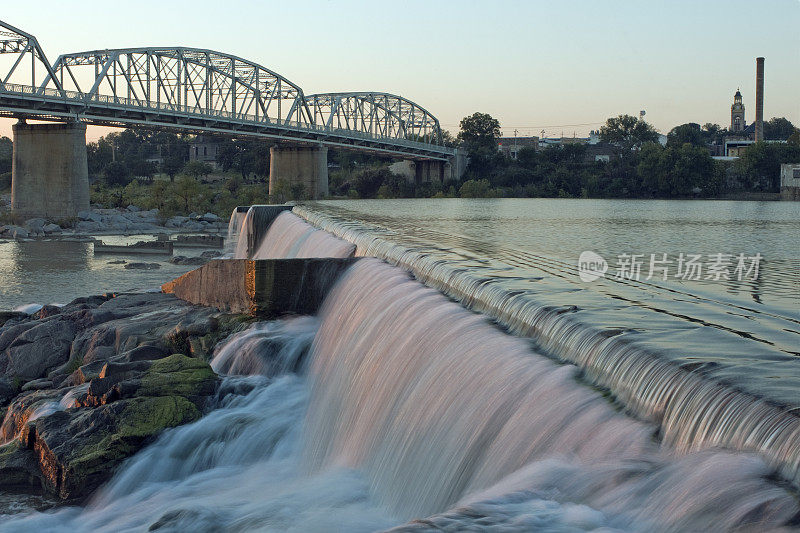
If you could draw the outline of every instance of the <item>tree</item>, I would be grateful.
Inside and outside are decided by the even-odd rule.
[[[771,140],[787,140],[795,131],[795,127],[789,120],[784,117],[779,118],[773,118],[764,123],[763,131],[764,135],[764,139]]]
[[[12,164],[13,144],[10,138],[4,136],[0,138],[0,175],[12,171]]]
[[[780,164],[785,163],[800,163],[800,146],[780,143],[757,142],[748,147],[744,153],[736,163],[739,171],[744,175],[750,190],[760,191],[779,192],[780,183]]]
[[[484,179],[478,180],[468,180],[464,182],[459,191],[460,196],[463,198],[487,198],[492,196],[491,184],[488,180]]]
[[[620,115],[616,117],[609,118],[606,123],[600,130],[600,136],[602,141],[619,146],[622,150],[623,155],[630,154],[631,151],[640,147],[647,142],[658,142],[658,133],[652,126],[643,120],[629,115]]]
[[[675,127],[667,134],[667,146],[672,147],[679,147],[687,143],[696,146],[704,146],[706,142],[700,125],[695,123],[687,123]]]
[[[194,209],[201,200],[205,193],[205,189],[194,177],[184,176],[175,181],[174,186],[174,193],[183,203],[184,211],[187,213]]]
[[[106,184],[110,186],[126,186],[131,180],[128,166],[118,161],[110,163],[104,170],[104,176]]]
[[[498,149],[497,140],[500,136],[500,122],[488,114],[477,112],[472,115],[462,119],[460,123],[459,141],[467,151],[469,162],[464,175],[468,178],[481,179],[485,178],[490,179],[504,168],[506,164],[505,157]]]
[[[357,174],[351,183],[351,188],[357,192],[360,198],[374,198],[382,184],[393,176],[393,175],[387,167],[379,168],[365,169]]]
[[[182,169],[182,173],[196,178],[208,176],[213,171],[213,167],[207,163],[197,160],[193,160],[186,163]]]
[[[475,151],[481,149],[490,149],[497,150],[497,143],[496,139],[500,137],[500,125],[499,121],[488,114],[477,112],[472,115],[464,118],[460,121],[460,131],[457,138],[459,142],[465,145],[468,151]]]
[[[175,175],[183,168],[184,164],[184,158],[177,156],[169,156],[164,158],[160,166],[161,172],[166,174],[170,177],[170,181],[174,181]]]

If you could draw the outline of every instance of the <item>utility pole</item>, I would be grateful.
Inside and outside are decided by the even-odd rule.
[[[518,130],[516,129],[514,129],[514,149],[513,151],[514,157],[512,158],[517,159],[517,136]]]

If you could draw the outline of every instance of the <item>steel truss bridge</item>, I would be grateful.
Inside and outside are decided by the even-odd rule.
[[[455,151],[443,145],[439,120],[425,109],[404,97],[380,92],[352,92],[305,95],[300,87],[270,69],[239,57],[210,50],[180,47],[156,47],[98,50],[60,55],[51,66],[34,36],[0,20],[0,116],[62,121],[81,121],[89,124],[122,127],[138,126],[198,133],[202,132],[241,136],[252,136],[300,145],[318,145],[387,154],[411,159],[447,161]]]

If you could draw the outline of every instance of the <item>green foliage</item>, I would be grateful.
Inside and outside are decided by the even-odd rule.
[[[701,193],[716,192],[719,186],[715,179],[714,162],[711,158],[707,149],[688,143],[678,145],[669,145],[665,148],[656,143],[648,143],[642,147],[637,172],[641,180],[642,192],[645,196],[664,197],[689,196]]]
[[[796,129],[790,121],[784,117],[774,117],[765,123],[764,124],[763,131],[765,140],[786,140],[794,133]]]
[[[374,168],[366,169],[358,173],[351,182],[350,186],[357,192],[360,198],[375,198],[381,186],[386,182],[388,186],[390,180],[392,180],[394,176],[387,166],[379,168]]]
[[[619,115],[618,117],[614,117],[607,119],[606,124],[600,128],[600,137],[603,142],[614,144],[620,147],[623,155],[627,156],[633,149],[641,147],[645,143],[658,141],[658,134],[652,126],[643,120],[629,115]]]
[[[784,163],[800,163],[800,146],[786,143],[778,143],[758,142],[748,147],[736,164],[737,169],[744,177],[745,181],[744,185],[747,190],[765,192],[778,192],[780,188],[780,165]]]
[[[197,178],[207,176],[213,172],[213,168],[210,164],[197,160],[193,160],[186,163],[182,169],[182,173],[189,176]]]
[[[478,180],[468,180],[463,183],[459,191],[459,195],[463,198],[484,198],[495,197],[496,195],[492,189],[490,182],[486,179],[482,179]]]
[[[0,173],[0,191],[10,190],[12,185],[12,172],[8,171],[9,172]]]
[[[130,167],[120,162],[111,162],[108,166],[107,165],[103,171],[105,183],[110,186],[125,186],[131,181]]]
[[[468,151],[472,151],[487,148],[497,150],[496,139],[500,137],[500,122],[489,114],[477,112],[472,115],[464,118],[460,121],[460,131],[458,135],[458,141],[462,143]]]
[[[0,225],[14,225],[21,226],[25,221],[24,217],[18,214],[11,211],[8,211],[0,213]]]
[[[793,132],[787,140],[787,144],[791,146],[800,146],[800,129],[795,129],[794,134]]]
[[[687,143],[696,146],[705,146],[706,140],[700,125],[695,123],[687,123],[674,128],[667,134],[667,146],[672,147],[679,147]]]
[[[0,189],[6,188],[3,185],[2,176],[8,173],[10,174],[12,167],[13,145],[11,139],[4,136],[0,138]],[[9,183],[8,187],[10,187],[10,176],[9,179]]]

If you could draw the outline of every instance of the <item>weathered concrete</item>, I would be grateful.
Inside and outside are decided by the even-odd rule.
[[[282,193],[301,185],[304,189],[304,197],[311,199],[317,199],[328,195],[327,147],[293,147],[273,146],[270,150],[270,169],[269,192],[270,196],[278,196]]]
[[[325,297],[342,273],[359,258],[315,258],[310,259],[280,259],[258,260],[235,259],[215,260],[172,281],[162,285],[162,290],[190,303],[213,307],[236,313],[246,313],[261,317],[272,317],[284,314],[315,314]]]
[[[420,184],[428,182],[437,183],[443,183],[449,181],[456,181],[460,180],[464,173],[467,163],[467,159],[465,155],[456,151],[456,155],[445,162],[434,160],[402,160],[394,163],[389,167],[390,171],[405,178],[407,182],[415,184]]]
[[[40,217],[52,219],[62,219],[76,217],[79,212],[89,210],[89,187],[86,148],[86,125],[81,123],[55,124],[28,124],[20,122],[13,126],[12,203],[12,211],[26,218]]]

